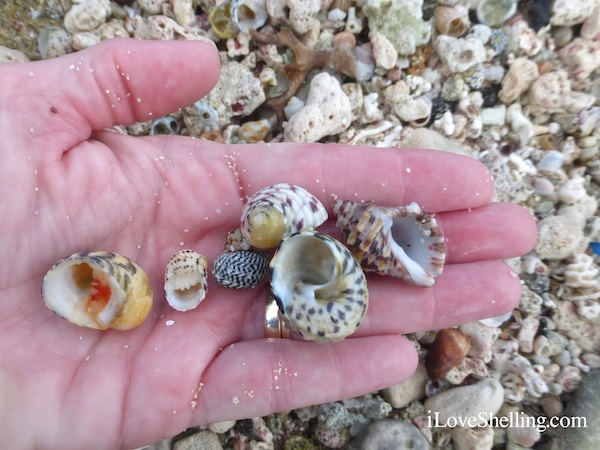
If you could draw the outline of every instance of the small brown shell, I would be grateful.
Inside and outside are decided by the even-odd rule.
[[[469,336],[454,328],[447,328],[439,331],[427,352],[425,363],[426,370],[431,380],[436,381],[440,379],[444,376],[454,367],[461,363],[465,357],[471,346],[471,340]]]
[[[445,248],[444,239],[435,219],[426,213],[415,203],[394,208],[378,206],[371,202],[359,203],[351,201],[335,200],[333,210],[336,217],[336,224],[342,235],[343,241],[350,249],[365,270],[398,277],[409,283],[430,288],[434,283],[434,277],[442,272],[445,260]]]

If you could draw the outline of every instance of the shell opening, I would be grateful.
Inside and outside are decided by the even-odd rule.
[[[290,238],[288,245],[281,246],[278,253],[281,263],[280,267],[284,267],[281,272],[281,284],[294,287],[288,291],[279,291],[275,294],[285,293],[287,295],[276,295],[285,302],[294,294],[304,298],[316,299],[327,302],[331,290],[335,282],[334,274],[336,265],[335,256],[330,248],[325,242],[310,235],[296,235]]]
[[[393,218],[391,229],[391,236],[394,242],[414,261],[424,268],[430,274],[434,271],[430,262],[431,256],[431,250],[429,247],[429,242],[425,239],[428,237],[416,221],[414,216],[409,216],[405,218]]]

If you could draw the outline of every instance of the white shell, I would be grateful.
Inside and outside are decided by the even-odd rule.
[[[166,299],[170,306],[179,311],[187,311],[193,309],[206,297],[207,291],[207,261],[206,257],[192,250],[186,249],[177,252],[170,260],[167,265],[165,273],[165,282],[164,287]]]
[[[368,293],[365,275],[359,264],[346,247],[336,240],[327,235],[312,231],[305,231],[296,234],[282,241],[270,264],[271,270],[271,288],[283,318],[289,329],[305,339],[321,342],[330,342],[342,340],[357,329],[368,307]]]
[[[231,5],[231,20],[236,27],[244,33],[248,33],[250,28],[257,30],[265,24],[268,18],[268,14],[265,5],[265,0],[232,0]]]
[[[152,286],[146,274],[140,266],[124,256],[104,251],[76,253],[55,263],[44,277],[41,290],[44,303],[58,315],[79,326],[103,330],[109,328],[126,330],[140,325],[148,315],[152,306]]]
[[[281,240],[300,231],[315,229],[327,220],[327,213],[324,207],[318,199],[303,188],[290,184],[282,183],[260,189],[249,199],[242,212],[241,221],[241,230],[244,237],[254,248],[263,249],[273,248],[278,245]]]
[[[414,202],[406,206],[393,208],[377,206],[371,202],[361,203],[349,201],[335,200],[333,207],[337,226],[341,233],[344,241],[365,270],[398,277],[411,284],[427,287],[434,285],[434,277],[442,272],[445,259],[445,248],[444,239],[435,219],[426,213]]]

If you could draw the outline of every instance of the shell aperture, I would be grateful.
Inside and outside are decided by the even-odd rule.
[[[371,202],[361,203],[336,200],[333,206],[337,226],[341,233],[344,241],[365,270],[398,277],[408,283],[428,287],[434,285],[434,277],[442,272],[445,260],[445,246],[444,239],[435,219],[425,212],[415,203],[394,208],[378,206]]]
[[[271,288],[278,304],[283,318],[290,329],[305,339],[321,342],[330,342],[342,340],[355,331],[364,316],[368,306],[368,293],[365,276],[360,266],[349,250],[339,242],[327,235],[312,231],[302,231],[282,241],[271,261]]]
[[[281,183],[263,188],[250,197],[242,212],[241,221],[241,230],[244,237],[252,246],[258,249],[267,249],[276,247],[282,239],[300,231],[315,229],[327,220],[327,213],[325,208],[317,198],[301,187],[286,183]]]
[[[164,287],[166,299],[173,308],[179,311],[187,311],[193,309],[206,297],[207,291],[207,261],[206,257],[188,249],[177,251],[170,260],[166,267]]]
[[[42,285],[42,296],[46,306],[65,319],[79,326],[103,330],[109,328],[124,330],[133,328],[141,324],[148,315],[152,306],[153,295],[150,281],[141,267],[126,257],[111,252],[97,251],[76,253],[59,261],[51,267],[45,276]]]

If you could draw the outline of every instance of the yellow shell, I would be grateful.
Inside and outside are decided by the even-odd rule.
[[[102,251],[76,253],[55,263],[44,277],[41,290],[44,303],[58,315],[79,326],[103,330],[108,328],[127,330],[140,325],[147,317],[152,307],[153,295],[152,287],[148,277],[141,267],[130,259],[112,252]]]

